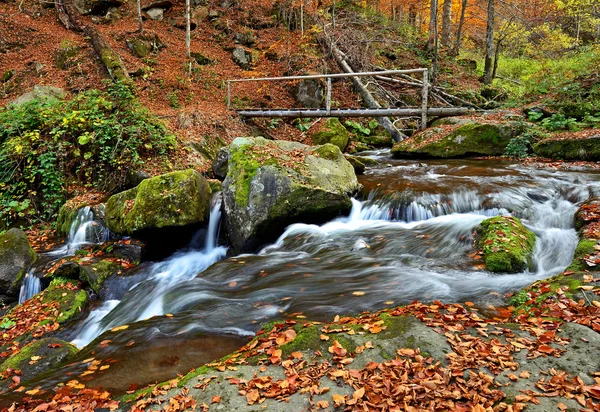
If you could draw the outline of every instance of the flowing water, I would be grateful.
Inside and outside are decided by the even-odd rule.
[[[220,216],[220,200],[213,207],[204,248],[181,251],[165,261],[142,267],[127,285],[127,292],[101,304],[71,334],[72,342],[82,348],[99,336],[88,348],[97,346],[103,332],[121,325],[130,324],[129,329],[122,331],[124,338],[136,335],[152,352],[153,338],[133,333],[148,323],[173,346],[194,336],[204,342],[207,336],[229,343],[232,336],[252,336],[264,321],[303,314],[307,319],[330,320],[335,314],[350,315],[418,300],[473,301],[483,304],[501,302],[502,295],[562,271],[570,264],[578,238],[572,222],[577,207],[593,192],[600,193],[600,173],[585,171],[557,171],[545,168],[534,168],[502,161],[464,160],[427,161],[423,163],[393,160],[386,151],[369,154],[382,163],[359,178],[364,187],[359,200],[354,200],[350,214],[322,225],[293,224],[275,242],[257,253],[226,257],[226,247],[216,245]],[[514,215],[537,235],[532,268],[516,274],[495,274],[486,271],[474,257],[474,230],[485,218],[499,215]],[[216,357],[228,352],[210,352]]]
[[[103,223],[95,218],[94,213],[91,207],[87,206],[79,209],[74,220],[71,225],[66,243],[61,247],[46,253],[39,254],[39,259],[33,267],[29,269],[24,279],[20,290],[19,299],[19,303],[26,301],[42,290],[42,283],[38,277],[44,275],[44,268],[61,259],[66,256],[73,256],[77,250],[86,245],[100,244],[109,240],[112,236],[111,232],[105,227]]]

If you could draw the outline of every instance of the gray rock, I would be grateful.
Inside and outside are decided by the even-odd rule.
[[[255,36],[250,32],[246,32],[240,33],[239,32],[234,35],[234,38],[235,42],[249,47],[253,46],[256,42]]]
[[[0,366],[0,370],[5,370],[8,368],[22,370],[21,383],[24,383],[72,358],[78,351],[74,345],[56,338],[45,338],[33,342],[22,348],[20,352],[6,359]],[[7,389],[12,382],[10,379],[0,380],[0,392]],[[32,363],[30,359],[34,356],[38,356],[41,358],[36,362]]]
[[[232,58],[235,63],[239,66],[245,70],[250,70],[253,62],[253,54],[241,47],[236,47],[232,53]]]
[[[163,20],[164,10],[161,8],[151,8],[146,11],[147,14],[152,20],[161,21]]]
[[[137,57],[142,58],[147,56],[152,53],[158,53],[162,48],[166,47],[159,38],[156,34],[145,33],[143,34],[139,34],[126,40],[126,44],[130,51]]]
[[[226,147],[220,149],[215,158],[213,162],[212,169],[214,174],[218,179],[222,180],[226,178],[228,167],[228,161],[229,151]]]
[[[19,105],[36,100],[46,100],[62,98],[66,95],[66,91],[61,88],[51,86],[35,85],[32,91],[26,93],[18,97],[14,100],[8,103],[8,105]]]
[[[294,142],[282,141],[270,141],[261,137],[255,138],[236,138],[229,147],[228,172],[223,187],[226,223],[232,244],[237,251],[251,251],[263,244],[277,238],[289,224],[301,221],[306,222],[322,223],[342,213],[348,212],[351,207],[350,195],[358,190],[359,186],[353,167],[344,157],[338,147],[331,144],[313,147]]]
[[[26,234],[20,229],[13,228],[0,236],[0,290],[8,299],[17,297],[18,295],[22,280],[28,268],[37,260],[37,256],[29,244]]]
[[[311,108],[320,108],[323,101],[325,90],[322,83],[317,79],[303,79],[293,88],[293,95],[296,100],[302,107]]]
[[[79,280],[81,269],[80,265],[75,262],[65,262],[60,266],[52,273],[50,277],[57,277],[75,280]]]

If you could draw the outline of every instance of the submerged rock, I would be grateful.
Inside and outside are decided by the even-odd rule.
[[[21,384],[29,381],[44,372],[57,366],[67,361],[75,355],[78,351],[76,347],[68,342],[55,338],[44,338],[30,343],[24,347],[16,354],[5,360],[0,366],[0,370],[5,371],[8,369],[21,370]],[[0,392],[7,390],[9,385],[13,383],[10,379],[0,381]]]
[[[478,230],[478,246],[483,252],[486,269],[492,272],[496,272],[515,273],[520,272],[528,268],[530,260],[534,247],[536,239],[535,234],[525,227],[518,218],[506,216],[501,216],[488,219],[482,222]]]
[[[13,228],[0,236],[0,300],[13,301],[18,295],[22,280],[27,270],[36,260],[37,256],[29,244],[26,234],[20,229]]]
[[[325,122],[321,129],[312,135],[311,138],[314,144],[320,145],[328,143],[332,144],[338,147],[341,151],[345,150],[349,140],[350,135],[348,131],[337,118],[328,118]]]
[[[507,146],[511,139],[519,135],[523,130],[522,124],[518,122],[510,122],[497,124],[493,123],[487,123],[471,122],[471,123],[448,128],[438,127],[424,131],[396,144],[392,149],[392,154],[399,158],[414,158],[425,157],[444,158],[478,156],[496,156],[503,155]]]
[[[297,222],[310,222],[321,223],[350,210],[351,206],[350,195],[359,189],[359,185],[352,166],[344,157],[338,147],[330,144],[314,147],[287,141],[270,141],[260,137],[255,138],[236,138],[229,148],[228,173],[223,185],[226,222],[231,242],[237,251],[250,251],[265,243],[276,239],[289,224]]]
[[[546,139],[534,145],[533,149],[535,155],[556,159],[571,160],[600,161],[600,134],[586,138],[574,139],[554,140]]]
[[[112,232],[121,235],[138,236],[154,230],[202,224],[208,219],[210,207],[210,189],[208,183],[199,173],[192,169],[183,171],[173,172],[144,180],[135,188],[113,195],[106,204],[106,224]]]

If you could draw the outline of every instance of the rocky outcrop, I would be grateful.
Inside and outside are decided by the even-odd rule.
[[[314,147],[287,141],[271,141],[259,138],[236,138],[230,147],[228,157],[228,171],[223,187],[226,222],[231,242],[237,251],[251,251],[263,244],[276,239],[289,224],[297,222],[324,222],[339,214],[349,211],[351,207],[350,194],[358,190],[359,185],[352,166],[344,157],[338,147],[330,144]]]
[[[518,218],[503,216],[488,219],[482,222],[478,230],[478,246],[482,250],[485,263],[486,269],[492,272],[515,273],[520,272],[528,268],[530,259],[534,248],[536,238],[535,234],[525,227]]]
[[[45,338],[30,343],[24,347],[16,354],[5,360],[0,366],[0,370],[5,371],[9,369],[21,371],[20,378],[22,384],[29,381],[44,372],[57,366],[73,357],[79,351],[75,346],[65,341],[55,338]],[[13,381],[9,379],[0,381],[0,392],[8,389],[8,387]]]
[[[392,150],[394,156],[400,158],[421,158],[425,157],[444,158],[479,156],[494,156],[503,155],[510,140],[523,132],[522,123],[518,122],[490,123],[482,122],[471,122],[467,124],[432,128],[396,144]]]
[[[26,234],[20,229],[13,228],[0,236],[0,299],[6,302],[15,300],[18,295],[22,280],[28,268],[36,261],[37,257],[35,253],[29,244]]]
[[[178,171],[143,180],[137,187],[112,196],[106,204],[106,225],[114,233],[122,235],[139,236],[150,231],[167,228],[182,227],[201,224],[208,219],[210,207],[210,188],[205,179],[196,171],[191,169],[184,171]]]
[[[140,58],[146,57],[152,53],[157,54],[162,48],[166,47],[162,42],[158,36],[159,35],[148,33],[141,33],[143,34],[138,34],[126,40],[126,44],[130,51],[136,56]]]
[[[318,79],[303,79],[297,83],[293,90],[293,95],[296,101],[301,107],[310,108],[320,108],[324,98],[325,89],[322,84]]]
[[[348,131],[337,118],[328,118],[318,131],[314,133],[311,137],[314,144],[319,145],[330,143],[338,147],[342,151],[346,150],[350,136]]]
[[[535,144],[533,148],[535,154],[539,156],[556,159],[571,160],[600,161],[600,134],[586,138],[576,139],[553,140],[547,139]]]
[[[10,105],[19,105],[30,102],[36,100],[40,101],[54,99],[62,98],[66,95],[66,91],[60,88],[51,86],[35,85],[32,91],[26,93],[18,97],[12,101],[7,104]]]
[[[232,53],[232,58],[234,62],[244,70],[250,70],[253,63],[255,63],[252,53],[248,51],[241,47],[236,47]]]

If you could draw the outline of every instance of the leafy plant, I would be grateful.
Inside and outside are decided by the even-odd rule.
[[[82,93],[70,100],[58,99],[30,102],[0,110],[0,219],[6,225],[50,219],[64,202],[67,184],[74,179],[79,183],[101,189],[111,187],[123,181],[127,170],[142,165],[144,157],[164,155],[175,146],[175,138],[158,119],[141,106],[130,87],[123,84],[110,85],[106,92],[93,90]]]
[[[305,119],[297,119],[293,122],[295,126],[299,131],[304,132],[309,130],[311,126],[311,120],[312,119],[309,118]]]
[[[1,323],[0,324],[0,329],[4,329],[5,330],[10,329],[16,325],[16,322],[13,321],[7,318],[3,318]]]
[[[354,121],[345,121],[344,124],[354,130],[355,133],[363,135],[368,136],[371,134],[371,129],[366,127],[359,123]]]
[[[275,118],[274,118],[270,120],[267,126],[270,130],[276,129],[281,121],[281,119]]]
[[[512,158],[524,158],[528,156],[532,151],[532,147],[535,142],[540,138],[541,132],[535,129],[524,132],[518,136],[511,139],[505,150],[505,155]]]
[[[575,118],[567,117],[561,113],[556,113],[549,118],[543,119],[541,123],[548,131],[567,130],[575,131],[580,130],[582,125]]]

